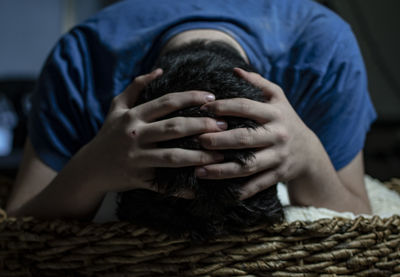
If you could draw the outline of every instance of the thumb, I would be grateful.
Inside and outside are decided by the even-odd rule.
[[[279,98],[282,91],[280,87],[274,83],[262,77],[260,74],[246,71],[240,68],[235,67],[234,70],[236,74],[240,77],[263,91],[264,95],[264,96],[267,100],[271,100],[273,98]]]

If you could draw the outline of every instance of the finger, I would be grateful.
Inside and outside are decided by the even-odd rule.
[[[209,92],[203,91],[191,90],[193,91],[176,92],[167,94],[163,96],[148,102],[140,105],[131,110],[134,113],[144,121],[150,122],[156,119],[171,113],[178,110],[188,107],[195,106],[199,106],[211,101],[215,101],[215,96]]]
[[[159,68],[150,73],[136,77],[132,83],[120,94],[114,98],[113,103],[113,107],[116,108],[128,109],[133,107],[136,102],[141,91],[152,81],[162,75],[163,71]]]
[[[179,138],[190,136],[202,133],[219,132],[227,129],[227,123],[224,121],[205,117],[201,118],[179,117],[172,118],[158,121],[144,125],[138,134],[137,133],[139,141],[143,141],[147,144]]]
[[[231,162],[216,164],[214,164],[198,167],[195,169],[195,173],[198,178],[207,179],[226,179],[249,176],[265,170],[270,169],[275,167],[279,164],[280,160],[276,153],[273,149],[268,148],[259,151],[256,153],[254,158],[247,161],[245,165],[242,165],[236,162]]]
[[[243,200],[251,197],[259,192],[263,191],[263,190],[267,189],[280,181],[281,181],[279,174],[277,174],[275,170],[269,170],[271,171],[266,171],[259,174],[253,178],[248,182],[244,185],[243,185],[241,189],[240,200]]]
[[[142,166],[156,167],[168,167],[173,168],[182,167],[203,165],[207,164],[220,162],[224,159],[223,155],[217,152],[195,150],[191,150],[178,148],[165,148],[163,149],[153,149],[145,151],[146,152],[142,154],[141,163]]]
[[[240,77],[262,90],[267,100],[270,100],[275,97],[278,97],[283,93],[280,87],[274,83],[267,80],[257,73],[251,72],[246,71],[240,68],[234,68],[235,73],[239,75],[239,77]]]
[[[272,105],[268,103],[264,103],[244,98],[234,98],[232,99],[226,99],[214,101],[206,104],[201,107],[201,109],[209,110],[213,113],[218,116],[232,116],[248,118],[257,121],[261,123],[265,123],[271,121],[278,116],[278,110]]]
[[[198,138],[202,146],[207,149],[212,150],[238,149],[266,147],[283,142],[287,139],[287,135],[282,131],[273,125],[266,125],[256,129],[242,128],[234,129],[215,133],[211,133],[201,134]]]

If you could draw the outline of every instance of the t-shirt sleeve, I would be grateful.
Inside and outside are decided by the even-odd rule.
[[[349,26],[345,23],[343,30],[332,29],[338,37],[330,50],[326,52],[327,57],[320,57],[320,59],[326,58],[328,61],[325,72],[321,73],[320,78],[315,78],[313,85],[309,88],[312,94],[309,102],[302,112],[302,117],[304,121],[317,135],[321,141],[330,157],[334,167],[338,170],[348,165],[363,148],[366,135],[371,124],[376,119],[376,113],[370,99],[367,82],[367,75],[361,54],[355,37]]]
[[[29,137],[36,153],[46,165],[59,172],[76,151],[85,143],[85,128],[86,122],[85,118],[84,79],[84,68],[82,48],[75,36],[71,33],[63,37],[57,44],[49,56],[43,68],[34,93],[32,97],[28,128]]]

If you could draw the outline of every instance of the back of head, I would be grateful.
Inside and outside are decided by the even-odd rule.
[[[223,42],[218,41],[210,42],[199,40],[181,46],[177,48],[172,49],[160,56],[156,63],[155,68],[159,67],[164,70],[164,74],[159,78],[153,81],[145,90],[141,96],[140,102],[145,102],[171,92],[183,92],[189,90],[203,90],[211,92],[215,94],[217,99],[222,99],[238,97],[244,97],[253,99],[259,101],[263,101],[262,92],[236,75],[233,70],[235,66],[250,71],[255,71],[233,47]]]
[[[193,166],[183,168],[157,168],[153,182],[165,191],[165,195],[146,190],[136,190],[120,193],[118,204],[117,216],[123,220],[128,220],[164,231],[173,234],[180,234],[190,232],[193,238],[203,239],[220,234],[233,231],[237,228],[258,223],[273,223],[281,220],[283,216],[282,208],[276,194],[276,185],[243,201],[238,200],[241,186],[248,181],[249,177],[236,178],[219,180],[196,179]],[[155,80],[142,92],[139,103],[146,102],[172,92],[179,92],[184,93],[189,90],[202,90],[212,92],[217,99],[238,98],[247,98],[257,101],[263,101],[262,91],[235,75],[233,67],[240,67],[246,70],[254,71],[244,60],[237,51],[230,46],[222,42],[196,41],[166,52],[157,60],[155,67],[161,67],[164,71],[162,76]],[[253,158],[255,149],[223,150],[224,161],[235,161],[242,165],[248,160]],[[194,136],[158,143],[161,148],[175,147],[190,149],[203,149]],[[262,128],[256,121],[237,117],[224,117],[229,129],[240,128]],[[169,114],[165,119],[178,116],[195,117],[216,117],[210,112],[202,110],[197,107],[191,107]],[[192,190],[196,197],[191,200],[170,196],[186,189]]]

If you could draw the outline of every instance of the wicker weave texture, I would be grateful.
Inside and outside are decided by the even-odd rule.
[[[0,216],[0,276],[185,276],[355,276],[400,276],[400,216],[396,215],[386,219],[375,217],[368,219],[360,217],[354,220],[336,218],[319,220],[314,222],[301,222],[285,223],[272,226],[257,226],[234,235],[222,237],[200,245],[193,244],[186,238],[175,239],[160,233],[125,222],[99,224],[57,220],[42,221],[32,218],[7,218],[4,212]],[[399,179],[391,182],[392,189],[399,191],[400,187]]]

